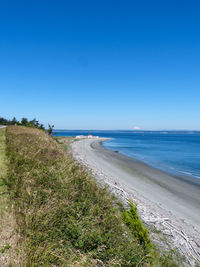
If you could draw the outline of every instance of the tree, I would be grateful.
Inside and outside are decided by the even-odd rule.
[[[7,125],[8,124],[8,120],[4,119],[6,118],[0,117],[0,125]]]
[[[40,125],[39,121],[34,118],[34,119],[29,122],[34,126],[34,127],[39,128],[41,124]]]
[[[21,124],[24,126],[26,126],[28,123],[28,119],[26,118],[22,118],[21,120]]]
[[[39,124],[38,129],[45,130],[45,128],[43,124]]]
[[[21,126],[31,127],[43,130],[45,131],[45,129],[44,125],[39,123],[39,121],[35,118],[29,121],[28,119],[24,117],[19,122],[14,116],[12,120],[9,120],[2,117],[0,117],[0,125],[23,125]],[[48,125],[49,129],[47,131],[48,134],[51,135],[53,130],[54,125]]]
[[[18,123],[18,122],[14,116],[11,122],[11,125],[14,125]]]
[[[52,125],[48,124],[48,130],[47,131],[48,135],[52,135],[52,130],[53,132],[54,125]]]

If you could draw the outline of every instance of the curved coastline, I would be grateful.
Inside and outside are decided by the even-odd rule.
[[[182,175],[177,171],[173,173],[172,172],[168,172],[160,168],[158,168],[155,166],[153,166],[150,164],[141,160],[135,158],[122,153],[118,151],[117,150],[117,155],[119,155],[119,158],[126,161],[126,160],[131,161],[132,159],[133,163],[142,164],[142,165],[147,167],[148,168],[152,168],[150,169],[159,171],[165,175],[168,175],[174,178],[175,179],[179,179],[182,181],[193,184],[193,185],[198,186],[200,187],[200,179],[195,178],[192,176],[186,175]],[[111,138],[106,138],[106,140],[99,140],[99,142],[98,142],[101,146],[104,149],[113,153],[115,153],[111,155],[114,156],[116,155],[116,152],[107,148],[103,145],[103,143],[109,140],[111,140]]]
[[[142,163],[143,164],[150,168],[155,169],[153,170],[158,170],[164,174],[169,175],[175,178],[176,179],[180,179],[183,181],[190,183],[195,184],[195,186],[200,186],[200,179],[196,178],[195,177],[191,175],[181,174],[181,171],[168,171],[163,168],[160,168],[150,164],[150,163],[144,161],[139,159],[137,159],[131,156],[126,155],[125,153],[120,153],[122,152],[117,151],[119,155],[121,155],[125,157],[130,160],[133,160],[133,162],[140,164]],[[110,149],[109,149],[103,145],[103,143],[109,140],[111,140],[111,138],[106,138],[106,140],[99,140],[99,144],[106,150],[110,151],[114,153],[116,153],[116,152]]]

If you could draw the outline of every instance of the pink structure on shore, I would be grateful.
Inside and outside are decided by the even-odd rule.
[[[86,139],[84,138],[93,139],[97,139],[100,137],[98,136],[94,136],[90,134],[88,136],[80,135],[76,136],[76,139]]]

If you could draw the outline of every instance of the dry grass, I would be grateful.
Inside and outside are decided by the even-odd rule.
[[[8,167],[7,182],[10,198],[14,206],[16,223],[16,228],[20,236],[20,240],[19,244],[22,254],[21,266],[128,266],[174,266],[170,260],[154,254],[149,255],[127,226],[123,224],[121,212],[113,203],[113,198],[106,190],[99,187],[91,175],[74,161],[69,154],[68,156],[57,142],[43,132],[39,130],[28,128],[11,126],[7,128],[7,145]]]
[[[7,187],[5,183],[6,174],[7,170],[6,167],[5,144],[5,129],[0,129],[0,266],[13,266],[17,264],[16,249],[16,244],[17,236],[15,232],[15,221],[7,192]]]

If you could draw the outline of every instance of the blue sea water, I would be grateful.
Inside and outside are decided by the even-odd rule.
[[[146,131],[93,131],[95,130],[85,131],[81,130],[73,131],[55,130],[53,134],[60,136],[67,136],[86,135],[90,134],[102,137],[108,137],[113,139],[103,143],[103,146],[108,149],[119,152],[130,157],[140,160],[154,167],[170,173],[193,177],[193,178],[200,179],[200,132],[176,131],[152,131],[154,132]]]

